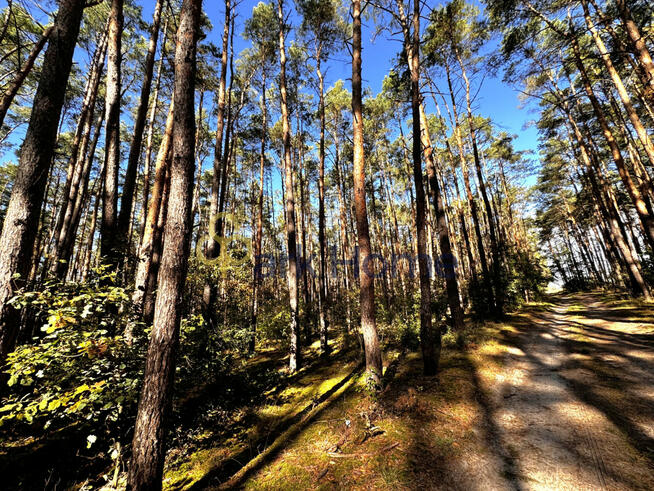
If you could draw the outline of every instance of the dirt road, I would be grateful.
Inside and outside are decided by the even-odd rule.
[[[495,408],[493,412],[500,446],[507,463],[504,471],[513,487],[519,489],[654,489],[654,319],[652,306],[635,307],[594,294],[556,296],[548,308],[530,311],[511,321],[508,328],[503,330],[500,341],[505,348],[502,370],[491,380],[486,380],[487,390]]]

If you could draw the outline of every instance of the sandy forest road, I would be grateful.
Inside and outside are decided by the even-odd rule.
[[[504,345],[503,369],[484,384],[494,407],[493,413],[505,466],[504,474],[516,489],[654,489],[654,312],[651,306],[636,307],[605,299],[598,294],[556,295],[548,308],[530,311],[512,319],[507,328],[502,330],[500,343]]]

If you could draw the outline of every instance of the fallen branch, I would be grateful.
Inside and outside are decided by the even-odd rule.
[[[328,456],[335,458],[348,458],[363,457],[367,457],[374,456],[388,451],[398,446],[399,446],[399,442],[397,442],[382,448],[382,449],[376,452],[366,453],[342,454],[334,452],[328,452]]]

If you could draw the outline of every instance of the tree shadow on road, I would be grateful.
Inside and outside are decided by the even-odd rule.
[[[571,297],[562,304],[566,307],[575,306],[569,314],[574,316],[574,321],[560,310],[533,311],[526,315],[513,317],[510,324],[513,329],[502,332],[501,341],[504,345],[519,348],[526,359],[535,369],[534,374],[551,372],[567,387],[576,398],[603,415],[630,443],[637,455],[636,459],[643,459],[650,468],[654,467],[654,439],[646,428],[654,428],[654,402],[651,396],[651,388],[654,384],[654,359],[651,355],[654,344],[654,335],[651,331],[652,326],[643,325],[637,328],[629,324],[621,326],[615,324],[620,321],[604,320],[600,312],[613,312],[609,307],[597,308],[599,301],[597,296],[589,295],[579,298]],[[618,482],[622,482],[632,487],[643,487],[644,482],[654,482],[654,474],[641,477],[631,471],[609,466],[602,471]],[[540,354],[533,351],[533,336],[540,336],[538,347],[554,350],[564,350],[563,364],[554,367],[544,361]],[[609,315],[608,319],[621,318],[623,313],[630,317],[637,315],[645,322],[648,318],[646,309],[636,307],[624,310],[618,315]],[[550,400],[549,405],[564,405],[570,401]],[[607,449],[598,449],[596,454],[606,453]],[[538,398],[538,394],[533,394],[532,398]],[[530,398],[522,393],[523,399]]]

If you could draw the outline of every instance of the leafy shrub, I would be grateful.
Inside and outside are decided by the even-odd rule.
[[[93,280],[86,284],[49,282],[40,292],[23,292],[12,299],[13,306],[24,309],[29,307],[36,323],[43,322],[39,335],[34,338],[32,344],[21,345],[8,355],[5,371],[9,374],[8,384],[10,388],[0,408],[0,425],[12,420],[43,424],[46,428],[54,424],[62,425],[75,421],[117,421],[119,416],[126,408],[133,409],[138,395],[138,386],[142,377],[142,366],[146,337],[142,324],[137,323],[128,308],[128,297],[124,289],[113,285],[113,276],[100,269]],[[130,343],[125,340],[125,331],[133,334]]]
[[[226,372],[231,365],[234,353],[245,351],[249,337],[244,329],[235,329],[229,326],[219,331],[209,328],[200,314],[194,314],[182,319],[180,329],[180,346],[178,352],[177,373],[178,385],[182,390],[201,381],[205,381]]]

